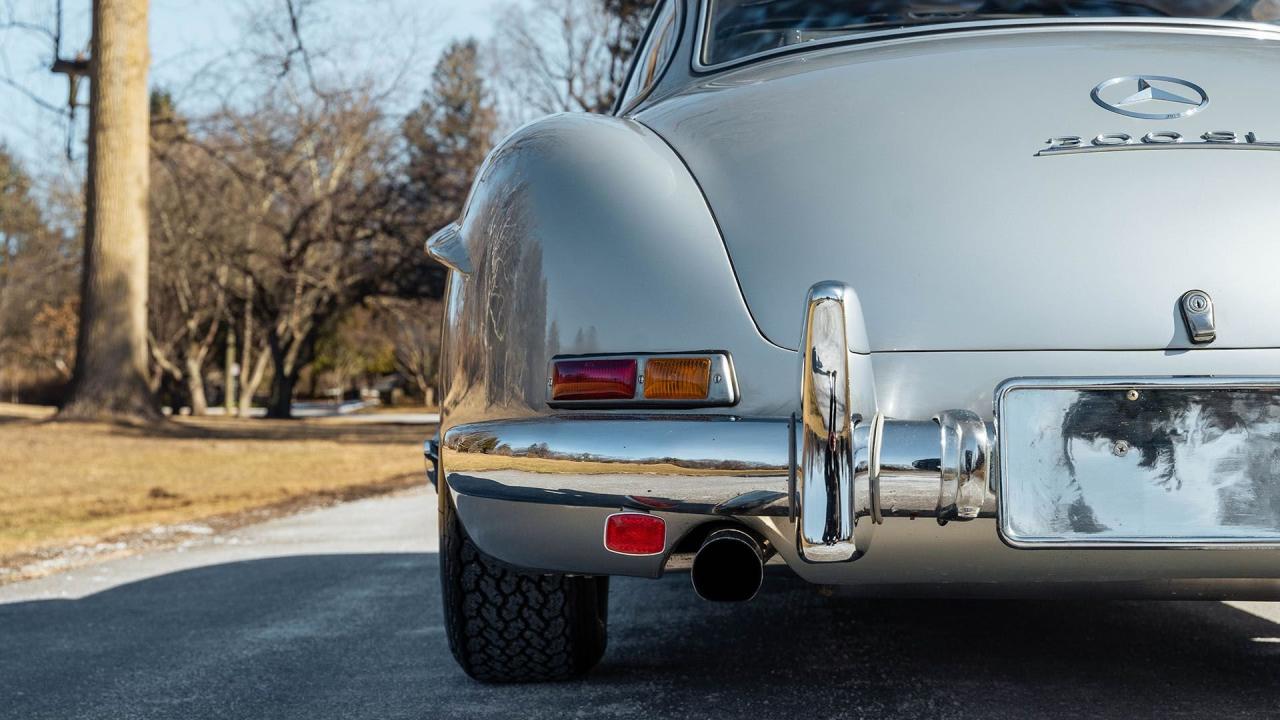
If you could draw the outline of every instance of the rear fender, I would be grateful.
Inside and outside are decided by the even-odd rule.
[[[442,383],[445,425],[545,414],[549,360],[559,354],[726,351],[735,359],[742,399],[738,406],[720,412],[760,415],[789,415],[797,400],[795,354],[769,343],[759,334],[742,297],[716,223],[695,181],[681,160],[659,136],[632,120],[583,114],[565,114],[546,118],[520,128],[494,149],[479,172],[456,236],[449,239],[451,258],[451,274],[446,315]],[[800,287],[795,297],[798,314],[807,288]]]

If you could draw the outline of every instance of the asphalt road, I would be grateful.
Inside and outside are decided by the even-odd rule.
[[[611,646],[599,670],[583,681],[556,685],[484,686],[467,679],[454,665],[445,646],[436,578],[434,497],[423,491],[331,508],[203,540],[182,549],[115,561],[87,570],[0,588],[0,717],[27,720],[42,718],[554,718],[579,717],[886,718],[1231,718],[1280,716],[1280,609],[1266,604],[1089,602],[873,601],[824,596],[800,582],[770,577],[762,595],[746,606],[709,605],[693,598],[684,575],[657,581],[616,579],[611,591]]]

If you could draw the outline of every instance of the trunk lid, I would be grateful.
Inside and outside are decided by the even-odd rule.
[[[797,347],[805,290],[820,279],[849,281],[860,295],[872,351],[1192,348],[1177,301],[1189,289],[1204,289],[1216,304],[1218,348],[1274,347],[1280,344],[1280,151],[1182,148],[1036,156],[1052,136],[1126,133],[1137,139],[1151,131],[1176,131],[1192,142],[1208,131],[1255,132],[1259,139],[1280,142],[1280,41],[1220,32],[1209,34],[1150,28],[1060,29],[954,33],[926,39],[818,50],[769,60],[718,75],[642,111],[637,118],[664,137],[690,166],[718,220],[747,303],[765,337],[783,347]],[[1107,79],[1144,73],[1181,78],[1203,88],[1211,102],[1191,116],[1160,120],[1133,118],[1103,109],[1090,98],[1090,90]]]

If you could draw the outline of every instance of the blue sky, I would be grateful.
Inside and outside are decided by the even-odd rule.
[[[420,95],[439,51],[453,39],[469,36],[487,39],[499,8],[511,0],[324,0],[315,7],[317,33],[333,33],[316,42],[335,40],[343,56],[329,59],[354,73],[390,73],[405,66],[405,58],[414,58],[400,97],[410,100]],[[151,83],[174,91],[180,105],[201,103],[202,81],[243,61],[232,54],[244,46],[248,17],[255,6],[272,0],[151,0]],[[66,171],[64,158],[65,126],[61,119],[15,89],[0,85],[0,141],[18,155],[34,172]],[[48,39],[24,30],[0,31],[0,77],[8,78],[50,105],[65,106],[67,95],[66,77],[48,72],[53,50]],[[64,57],[88,47],[91,0],[63,0]],[[10,17],[52,28],[54,0],[0,0],[0,25]],[[83,155],[82,130],[77,135],[75,154]],[[80,100],[87,101],[87,88],[83,89]]]

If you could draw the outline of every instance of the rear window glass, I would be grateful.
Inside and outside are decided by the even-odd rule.
[[[872,31],[942,23],[1011,19],[1132,17],[1226,19],[1265,22],[1280,21],[1280,0],[1063,0],[707,0],[709,21],[703,46],[703,64],[714,65],[777,49],[814,41]]]

